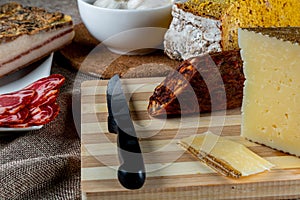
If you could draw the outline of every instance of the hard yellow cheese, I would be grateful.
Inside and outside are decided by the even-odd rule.
[[[286,27],[288,28],[269,28],[239,29],[239,45],[241,49],[241,55],[244,62],[244,72],[246,79],[244,86],[244,96],[242,106],[242,120],[241,135],[251,140],[279,150],[300,156],[300,48],[299,44],[300,40],[300,28]]]
[[[243,176],[247,176],[265,171],[270,169],[274,165],[269,162],[256,154],[243,145],[241,144],[222,137],[219,137],[211,133],[205,133],[191,136],[180,140],[179,144],[189,152],[205,163],[213,169],[222,174],[226,176],[237,178]]]

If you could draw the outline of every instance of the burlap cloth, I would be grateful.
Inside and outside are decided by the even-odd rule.
[[[26,132],[10,133],[6,134],[0,133],[0,199],[81,199],[80,184],[80,139],[79,135],[80,125],[80,91],[80,82],[92,78],[72,70],[63,68],[54,63],[52,67],[52,73],[60,73],[66,77],[66,81],[60,92],[58,100],[61,108],[60,114],[56,119],[39,130]]]

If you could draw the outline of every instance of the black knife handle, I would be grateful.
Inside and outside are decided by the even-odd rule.
[[[118,129],[116,128],[117,126],[116,122],[115,122],[113,117],[109,115],[107,119],[108,119],[108,130],[110,133],[114,133],[117,134],[118,133]]]
[[[138,140],[138,138],[134,136],[132,136],[123,131],[122,129],[118,128],[118,147],[119,154],[118,152],[120,162],[121,164],[118,170],[118,177],[119,181],[125,188],[130,189],[138,189],[142,187],[145,181],[146,177],[144,162]]]

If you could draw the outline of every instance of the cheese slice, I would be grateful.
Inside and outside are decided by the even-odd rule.
[[[213,169],[223,175],[235,178],[252,175],[268,170],[273,167],[273,164],[264,159],[253,152],[243,145],[239,143],[215,135],[211,133],[207,132],[208,133],[194,135],[180,140],[179,143],[181,146],[193,155]]]
[[[242,118],[241,135],[251,140],[288,153],[300,156],[300,131],[299,133],[300,122],[300,48],[299,44],[300,40],[300,28],[285,27],[287,28],[265,28],[239,29],[239,42],[242,58],[244,62],[244,72],[246,79],[244,89],[244,94],[242,106]]]

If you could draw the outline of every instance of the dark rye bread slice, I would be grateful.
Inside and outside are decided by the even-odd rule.
[[[65,61],[74,68],[84,73],[105,79],[111,78],[114,74],[118,74],[124,78],[158,77],[166,76],[169,72],[173,70],[178,66],[180,62],[175,60],[172,60],[164,54],[163,50],[158,50],[150,54],[139,56],[120,55],[112,53],[91,35],[86,28],[83,23],[74,25],[75,35],[72,43],[66,46],[59,51],[63,61]]]
[[[0,6],[0,77],[13,72],[26,66],[46,56],[72,41],[74,36],[73,25],[71,17],[59,12],[49,12],[42,8],[32,7],[25,7],[20,4],[12,2],[14,3],[8,3]]]
[[[157,117],[165,115],[172,115],[189,114],[202,112],[206,112],[236,108],[241,106],[243,94],[243,85],[244,81],[243,66],[239,50],[233,50],[231,51],[207,54],[184,61],[180,65],[177,70],[169,74],[161,84],[156,87],[153,94],[149,100],[148,111],[151,116]]]

